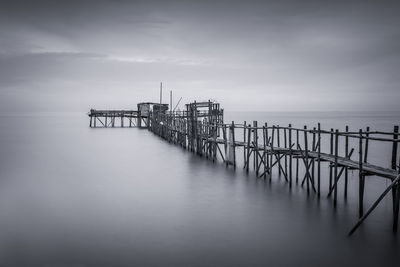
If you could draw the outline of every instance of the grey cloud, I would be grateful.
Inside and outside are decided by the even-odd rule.
[[[216,95],[228,107],[245,100],[248,108],[262,109],[264,100],[274,96],[277,103],[273,108],[280,107],[288,98],[293,109],[305,109],[308,103],[320,102],[319,109],[327,105],[332,109],[359,109],[373,107],[377,109],[398,109],[393,99],[400,98],[398,86],[400,80],[397,74],[400,64],[400,50],[397,45],[400,41],[399,18],[400,5],[393,1],[378,2],[374,1],[138,1],[4,1],[0,13],[0,87],[0,93],[15,90],[15,99],[26,99],[26,90],[48,92],[50,87],[58,87],[52,100],[59,104],[67,95],[79,97],[71,92],[80,91],[79,98],[91,98],[82,101],[81,109],[91,101],[96,102],[96,90],[109,96],[110,101],[118,102],[121,98],[114,95],[105,88],[132,88],[142,97],[146,97],[141,88],[151,88],[161,80],[186,97],[195,98],[206,93]],[[353,96],[354,103],[339,104],[344,91]],[[9,88],[24,88],[23,93],[17,94],[18,90]],[[76,83],[76,90],[69,86]]]

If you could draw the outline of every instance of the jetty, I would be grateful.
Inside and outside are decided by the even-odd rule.
[[[326,176],[328,197],[333,199],[333,204],[336,208],[339,186],[342,187],[344,198],[348,196],[349,171],[358,172],[358,220],[348,234],[352,235],[384,198],[391,192],[393,207],[393,231],[397,232],[398,228],[400,189],[400,161],[398,156],[399,132],[399,126],[394,126],[392,132],[374,131],[369,128],[350,131],[348,125],[343,132],[332,128],[328,130],[321,129],[320,123],[311,128],[304,127],[296,128],[290,124],[286,126],[272,125],[255,121],[249,123],[245,121],[241,123],[224,123],[224,111],[217,101],[208,101],[187,103],[183,111],[176,111],[166,104],[147,102],[139,103],[136,110],[99,110],[91,109],[89,113],[90,121],[89,126],[93,128],[120,127],[135,127],[147,129],[167,141],[213,161],[220,161],[229,166],[236,168],[240,157],[246,172],[253,171],[258,178],[271,180],[274,168],[280,177],[282,175],[290,188],[295,183],[307,188],[307,194],[316,194],[319,198],[321,194],[322,178],[321,171],[324,166],[330,174]],[[370,177],[389,180],[388,185],[372,205],[366,211],[364,203],[365,184]],[[372,142],[376,145],[388,143],[391,148],[391,161],[387,167],[369,163],[368,157]]]

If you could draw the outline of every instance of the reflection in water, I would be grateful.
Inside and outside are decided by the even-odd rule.
[[[351,266],[356,264],[392,266],[399,253],[398,238],[391,233],[391,198],[386,199],[361,229],[350,239],[346,234],[357,218],[357,172],[350,179],[350,196],[346,202],[340,196],[337,208],[324,196],[319,200],[311,193],[308,197],[305,188],[296,185],[290,190],[283,178],[275,174],[271,183],[257,178],[251,172],[247,175],[239,166],[236,171],[198,157],[176,146],[167,143],[145,130],[133,129],[89,129],[87,118],[79,114],[44,114],[36,116],[1,116],[0,128],[1,157],[0,162],[0,266],[264,266],[297,265]],[[371,179],[367,184],[367,201],[371,202],[386,182],[378,179]]]

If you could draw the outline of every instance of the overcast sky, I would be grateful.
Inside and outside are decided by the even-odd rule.
[[[168,101],[168,91],[173,89],[175,102],[182,96],[183,101],[216,99],[228,110],[400,110],[400,5],[393,1],[204,1],[37,1],[0,1],[0,111],[29,110],[38,111],[86,111],[90,108],[133,108],[139,101],[158,101],[159,82],[163,80],[165,91],[164,99]]]

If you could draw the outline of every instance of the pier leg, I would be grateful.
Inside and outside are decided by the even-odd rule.
[[[272,129],[271,135],[270,152],[271,152],[270,159],[270,165],[269,163],[270,171],[270,181],[271,183],[272,175],[273,168],[273,164],[274,148],[273,150],[274,143],[275,127],[273,124]]]
[[[292,128],[291,130],[292,125],[290,124],[289,123],[289,128],[288,133],[289,137],[289,181],[290,189],[292,186]]]
[[[345,154],[346,158],[349,158],[349,136],[348,138],[347,134],[349,130],[349,128],[346,124],[345,132],[346,130],[345,145]],[[344,194],[344,198],[347,199],[348,183],[348,167],[345,167],[345,177]]]
[[[320,185],[321,167],[321,162],[320,158],[321,148],[321,130],[320,123],[318,123],[318,132],[317,136],[318,140],[317,161],[317,171],[318,187],[317,192],[318,190],[318,198],[320,195]]]
[[[287,155],[285,152],[284,157],[284,163],[285,175],[289,174],[288,173],[288,162]],[[287,146],[287,129],[285,128],[283,129],[284,133],[284,147],[286,150]]]
[[[400,203],[400,186],[399,181],[396,186],[397,187],[392,188],[392,195],[394,190],[395,191],[394,195],[394,199],[393,216],[393,231],[396,232],[397,232],[398,228],[399,210]]]
[[[277,127],[277,147],[280,148],[280,128],[278,124]],[[278,167],[279,165],[278,171],[278,175],[281,176],[281,158],[279,154],[278,155]]]
[[[307,193],[308,195],[310,190],[309,187],[309,173],[308,150],[308,139],[307,126],[304,126],[304,137],[305,155],[305,161],[306,175]]]
[[[235,170],[236,168],[236,153],[235,136],[235,128],[234,121],[232,121],[231,129],[232,133],[232,145],[233,161],[233,166]]]
[[[362,148],[363,144],[362,137],[363,139],[362,131],[360,128],[359,133],[359,217],[361,218],[363,215],[363,208],[364,190],[365,178],[363,172],[363,162],[362,157],[363,159],[363,153],[362,155],[363,150]]]
[[[252,128],[251,130],[251,126],[249,123],[248,128],[247,145],[247,149],[246,166],[246,170],[247,174],[249,172],[250,158],[251,149],[250,145],[251,135]]]
[[[333,164],[329,163],[329,190],[331,190],[332,186],[332,165]],[[334,154],[333,153],[333,130],[331,127],[330,142],[330,155]]]
[[[299,157],[296,157],[296,184],[298,184],[299,178]],[[296,147],[298,148],[300,146],[299,141],[299,131],[300,130],[296,129]]]
[[[393,209],[393,232],[397,232],[398,227],[399,207],[400,190],[400,186],[398,182],[396,186],[392,188]],[[397,158],[398,143],[394,141],[392,144],[392,151],[391,168],[395,170],[398,168],[396,166]],[[399,136],[399,126],[395,125],[397,126],[394,126],[393,135],[393,140],[397,140]]]
[[[334,196],[334,205],[336,208],[337,200],[337,192],[338,174],[338,138],[339,136],[338,129],[336,129],[335,136],[335,157],[334,174],[335,181]]]
[[[243,128],[243,161],[245,167],[246,165],[246,154],[247,156],[246,151],[246,121],[244,121]]]
[[[253,136],[254,156],[254,168],[256,172],[257,177],[259,172],[258,167],[259,156],[258,145],[258,136],[257,121],[253,121],[254,132]]]

